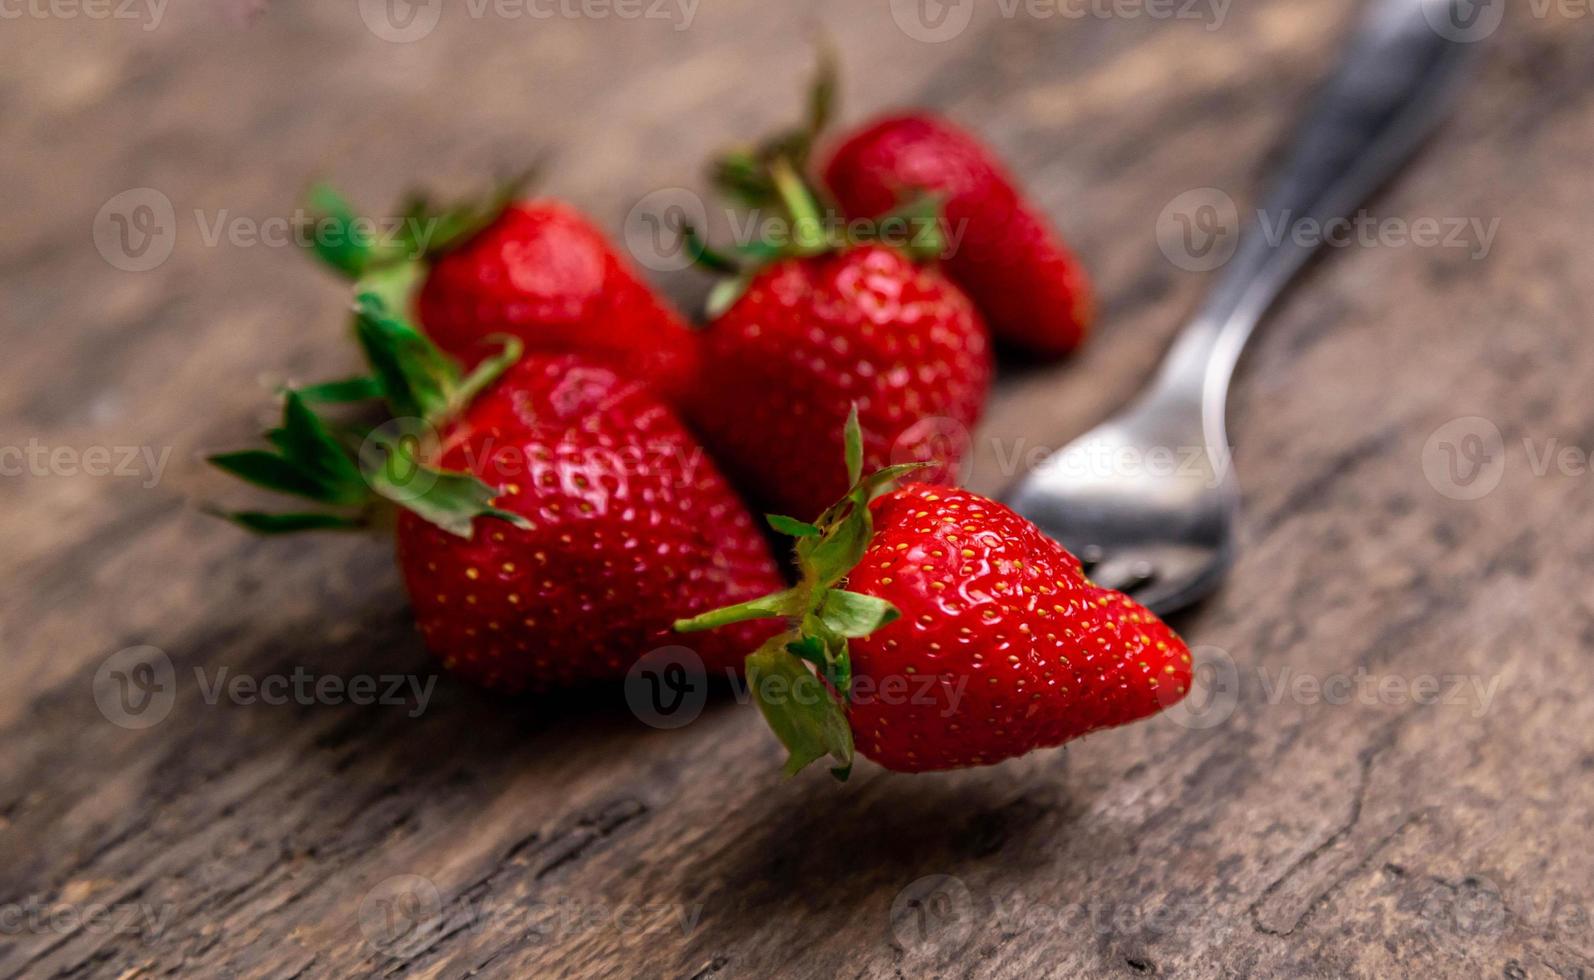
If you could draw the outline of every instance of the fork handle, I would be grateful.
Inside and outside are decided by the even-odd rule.
[[[1446,113],[1461,81],[1471,45],[1448,39],[1434,25],[1447,15],[1460,24],[1460,7],[1480,0],[1373,0],[1333,77],[1324,85],[1293,139],[1259,214],[1286,233],[1270,237],[1259,220],[1242,233],[1235,252],[1202,307],[1181,333],[1165,359],[1152,395],[1199,398],[1208,439],[1225,446],[1224,413],[1229,382],[1244,345],[1269,307],[1321,242],[1302,243],[1287,231],[1299,222],[1312,221],[1318,229],[1350,215],[1409,159]]]

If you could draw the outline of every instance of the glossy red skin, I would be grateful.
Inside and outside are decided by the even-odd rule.
[[[687,326],[617,253],[602,233],[577,210],[561,202],[546,199],[513,204],[494,222],[463,245],[435,260],[418,297],[418,316],[428,335],[445,350],[470,364],[498,348],[485,340],[496,333],[519,337],[529,350],[583,353],[615,365],[632,376],[646,380],[665,398],[675,401],[691,382],[693,342]]]
[[[847,589],[890,600],[903,616],[850,646],[855,679],[877,695],[861,699],[856,681],[849,716],[857,750],[881,765],[898,771],[922,771],[988,764],[1149,716],[1181,700],[1191,685],[1192,667],[1187,647],[1163,622],[1122,594],[1098,588],[1086,578],[1076,558],[1006,506],[963,490],[914,483],[876,499],[871,506],[876,531],[869,548],[848,579]],[[903,689],[895,698],[886,697],[887,682]]]
[[[769,593],[784,586],[765,541],[744,505],[670,410],[639,382],[622,379],[615,370],[569,355],[528,355],[474,403],[468,413],[442,435],[441,467],[469,471],[504,491],[494,505],[529,519],[530,530],[488,517],[477,518],[470,541],[448,533],[403,510],[397,525],[398,558],[421,632],[449,669],[479,684],[509,691],[538,690],[622,676],[641,655],[662,646],[687,646],[697,651],[711,673],[740,668],[744,657],[776,628],[768,623],[743,624],[686,637],[672,631],[673,619]]]
[[[846,492],[842,436],[849,409],[856,402],[864,439],[865,473],[886,464],[925,458],[932,449],[955,453],[959,447],[925,438],[949,427],[968,433],[981,413],[992,370],[986,327],[968,299],[936,269],[920,267],[892,249],[866,245],[816,258],[783,260],[761,271],[737,303],[701,332],[701,381],[688,412],[726,472],[765,509],[811,520]]]
[[[1047,356],[1066,355],[1084,340],[1094,316],[1093,294],[1085,272],[1040,211],[1027,201],[1002,163],[977,139],[944,119],[926,114],[908,114],[881,119],[848,136],[838,145],[824,169],[824,180],[844,212],[853,217],[873,217],[887,212],[918,191],[942,194],[948,227],[963,230],[962,239],[944,261],[949,276],[963,288],[990,323],[995,338]]]

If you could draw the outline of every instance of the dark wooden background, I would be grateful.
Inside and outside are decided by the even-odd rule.
[[[133,19],[25,15],[0,22],[0,446],[61,452],[0,480],[0,975],[93,977],[606,976],[1396,976],[1585,977],[1593,970],[1594,804],[1594,519],[1585,451],[1594,447],[1593,277],[1594,17],[1576,4],[1513,2],[1456,120],[1371,208],[1375,217],[1499,220],[1493,248],[1336,248],[1278,310],[1241,371],[1231,425],[1246,493],[1244,554],[1224,593],[1178,623],[1208,664],[1205,707],[985,770],[905,778],[862,764],[851,783],[778,777],[779,750],[754,711],[721,698],[685,729],[658,732],[633,718],[619,691],[509,704],[441,678],[419,718],[408,705],[208,703],[198,676],[435,674],[411,627],[387,543],[358,538],[257,542],[199,513],[196,504],[233,493],[196,463],[197,452],[245,442],[265,419],[266,383],[349,371],[338,288],[287,247],[207,242],[204,226],[290,215],[307,175],[330,174],[377,210],[415,179],[455,192],[552,148],[544,185],[619,231],[635,203],[663,187],[702,190],[698,162],[711,148],[790,116],[821,24],[845,56],[847,118],[903,102],[932,105],[977,128],[1007,156],[1091,265],[1105,301],[1099,336],[1079,358],[1052,368],[1009,367],[981,430],[976,489],[1001,489],[1014,457],[1081,432],[1131,393],[1206,283],[1158,249],[1158,214],[1183,191],[1215,186],[1244,204],[1356,8],[1346,0],[1236,0],[1223,18],[1040,17],[983,0],[966,30],[936,44],[904,32],[883,0],[807,4],[706,0],[687,18],[479,17],[451,2],[429,37],[396,44],[365,27],[358,4],[298,0],[239,28],[196,1]],[[115,269],[95,243],[96,216],[117,194],[150,187],[173,203],[176,248],[150,271]],[[175,686],[157,725],[102,709],[109,656],[146,643],[168,656]],[[1448,485],[1435,460],[1495,425],[1504,439],[1476,483]],[[68,473],[95,446],[171,453],[119,476]],[[1462,703],[1385,692],[1454,675]],[[1283,684],[1358,676],[1372,683],[1346,699]],[[701,296],[691,276],[654,276],[683,304]]]

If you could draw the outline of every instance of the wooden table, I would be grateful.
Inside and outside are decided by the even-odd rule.
[[[663,187],[703,191],[698,162],[712,148],[790,117],[811,56],[804,32],[823,23],[845,56],[847,117],[906,102],[933,105],[980,129],[1010,160],[1094,268],[1106,306],[1094,344],[1060,367],[1009,366],[980,433],[975,488],[999,490],[1031,451],[1076,434],[1129,396],[1208,280],[1167,258],[1156,229],[1183,192],[1214,187],[1244,204],[1355,9],[1343,0],[1248,0],[1178,19],[981,3],[967,26],[907,22],[911,4],[708,1],[699,6],[587,7],[449,7],[429,35],[406,43],[375,4],[280,3],[243,29],[197,4],[109,19],[27,13],[0,26],[3,181],[0,538],[5,682],[0,688],[0,975],[76,977],[623,976],[1587,976],[1593,969],[1594,684],[1594,524],[1587,451],[1594,446],[1590,170],[1593,19],[1571,4],[1512,4],[1458,118],[1369,212],[1379,231],[1416,218],[1474,221],[1497,235],[1334,248],[1281,307],[1242,369],[1231,429],[1246,490],[1244,554],[1223,594],[1177,623],[1207,663],[1200,708],[976,772],[903,778],[863,763],[850,784],[778,777],[779,750],[754,711],[720,698],[692,725],[666,732],[637,723],[617,690],[509,704],[439,676],[412,629],[387,545],[358,538],[258,542],[198,512],[197,503],[237,494],[196,462],[196,452],[245,443],[265,420],[265,382],[338,376],[354,365],[339,322],[343,291],[271,235],[310,174],[330,174],[378,209],[416,178],[453,192],[552,148],[545,184],[619,232],[636,203]],[[367,706],[329,693],[272,705],[214,689],[217,682],[290,680],[396,675],[431,688]],[[171,665],[165,702],[120,703],[114,672]],[[654,276],[681,303],[697,303],[703,285],[689,274]],[[176,233],[139,251],[116,245],[153,229]],[[152,226],[139,208],[165,199],[174,221]]]

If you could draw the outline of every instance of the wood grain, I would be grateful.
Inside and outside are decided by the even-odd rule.
[[[975,488],[999,490],[1027,451],[1082,431],[1132,392],[1207,280],[1166,260],[1155,235],[1159,214],[1181,191],[1214,186],[1244,203],[1354,10],[1345,1],[1246,0],[1215,20],[1037,16],[982,2],[967,29],[941,44],[909,37],[884,1],[783,4],[712,0],[667,18],[477,16],[451,5],[429,37],[393,44],[367,29],[355,4],[278,3],[242,29],[201,5],[173,6],[159,21],[27,16],[0,24],[2,446],[45,448],[85,462],[91,447],[144,449],[167,462],[94,477],[51,462],[0,479],[0,625],[5,666],[0,705],[0,974],[31,977],[766,976],[1584,977],[1594,971],[1590,645],[1594,643],[1594,476],[1553,453],[1594,448],[1589,148],[1594,137],[1594,20],[1565,5],[1511,7],[1458,118],[1371,210],[1376,217],[1499,220],[1492,248],[1345,247],[1318,263],[1269,323],[1242,371],[1231,425],[1246,493],[1245,551],[1224,593],[1177,624],[1217,670],[1212,711],[1145,723],[990,769],[909,779],[863,765],[849,785],[777,776],[778,749],[753,712],[721,696],[689,727],[661,732],[636,723],[617,689],[534,703],[500,702],[438,676],[412,631],[387,546],[358,538],[254,542],[196,511],[227,491],[194,457],[248,439],[261,421],[263,380],[333,376],[352,364],[338,322],[341,293],[290,248],[207,242],[204,226],[288,215],[308,174],[329,173],[377,208],[416,177],[453,191],[553,148],[545,185],[619,230],[633,205],[661,187],[703,191],[697,162],[714,146],[788,117],[809,57],[804,33],[822,23],[844,53],[848,118],[898,103],[929,103],[978,128],[1004,152],[1091,264],[1106,303],[1100,336],[1067,365],[1009,366],[979,434]],[[293,675],[395,675],[434,687],[426,704],[208,704],[200,677]],[[130,188],[154,188],[174,204],[176,248],[152,271],[122,272],[103,258],[90,231],[103,204]],[[95,676],[115,651],[155,645],[174,664],[176,703],[153,727],[121,728],[96,704]],[[1447,422],[1486,418],[1503,433],[1496,489],[1460,500],[1424,471]],[[660,286],[689,304],[703,288],[689,275],[657,276]],[[1296,687],[1298,677],[1353,685],[1349,699]],[[1429,676],[1443,685],[1434,699],[1409,696]]]

